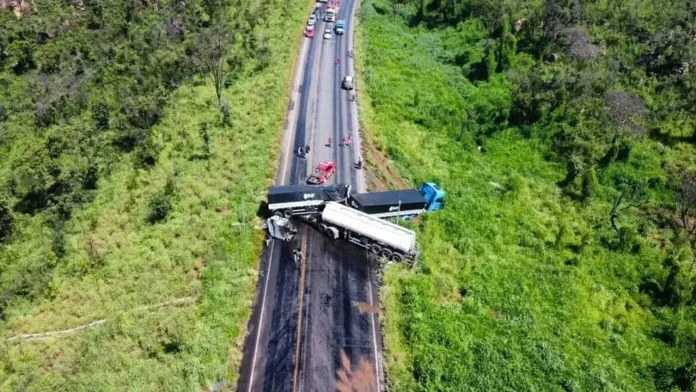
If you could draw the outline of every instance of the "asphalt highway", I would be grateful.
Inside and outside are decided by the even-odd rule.
[[[375,260],[363,249],[342,241],[332,241],[310,227],[298,224],[299,232],[291,244],[274,240],[262,256],[257,294],[246,340],[238,387],[238,391],[331,391],[336,390],[379,391],[383,390],[382,348],[377,310],[378,306]],[[348,100],[350,92],[340,89],[343,76],[354,75],[352,60],[347,54],[352,44],[354,0],[342,0],[337,18],[347,21],[345,35],[332,35],[331,39],[323,39],[324,28],[334,28],[335,23],[318,22],[313,40],[305,38],[301,51],[286,127],[276,184],[304,184],[310,171],[319,162],[327,160],[337,162],[337,171],[328,183],[351,183],[355,192],[365,190],[364,174],[355,167],[360,149],[356,104]],[[293,153],[298,146],[311,145],[310,155],[304,160]],[[293,260],[292,249],[304,249],[305,259],[297,265]],[[343,136],[353,136],[353,146],[339,146]],[[329,137],[333,138],[332,146],[327,146]]]

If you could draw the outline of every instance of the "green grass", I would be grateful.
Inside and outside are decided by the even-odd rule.
[[[277,148],[300,37],[300,26],[311,4],[298,0],[293,2],[289,16],[279,7],[271,8],[268,25],[263,27],[272,57],[270,65],[261,72],[241,77],[223,95],[232,104],[232,128],[221,127],[212,85],[183,85],[172,94],[162,121],[153,129],[154,142],[162,147],[156,166],[148,170],[134,169],[129,155],[112,165],[109,176],[101,180],[93,201],[74,211],[65,228],[67,254],[61,262],[51,258],[51,231],[42,223],[42,216],[16,215],[14,240],[0,250],[0,259],[54,263],[47,296],[34,301],[17,296],[5,310],[0,347],[0,390],[58,391],[163,390],[191,391],[209,387],[221,380],[231,387],[236,381],[246,323],[250,315],[256,280],[262,233],[253,227],[260,225],[254,214],[276,168]],[[163,189],[168,178],[176,186],[172,209],[165,223],[151,225],[146,221],[151,199]],[[5,339],[15,335],[63,329],[108,317],[106,325],[67,336],[40,341],[5,343]],[[204,150],[198,127],[204,121],[211,123],[212,155],[209,160],[194,158]],[[195,303],[157,309],[141,310],[137,309],[185,296],[195,296]],[[4,273],[3,279],[18,278]]]
[[[476,85],[468,81],[456,65],[442,61],[453,28],[432,29],[408,27],[402,18],[392,18],[391,5],[379,0],[365,0],[359,14],[361,28],[357,44],[359,75],[362,80],[361,120],[367,141],[385,154],[401,176],[410,184],[436,180],[448,192],[446,208],[415,223],[423,253],[416,271],[392,265],[385,272],[381,294],[384,313],[383,322],[387,376],[391,391],[646,391],[659,389],[659,369],[673,369],[691,362],[687,343],[695,327],[691,306],[673,311],[653,305],[652,299],[638,288],[645,279],[663,280],[667,274],[662,262],[672,256],[689,261],[690,251],[683,249],[675,255],[670,247],[662,247],[659,239],[672,238],[671,231],[654,224],[635,208],[622,213],[619,224],[639,231],[633,250],[617,248],[617,238],[609,224],[609,211],[618,191],[611,185],[619,178],[650,178],[666,183],[665,167],[677,163],[693,164],[694,146],[682,143],[670,149],[648,139],[634,144],[629,161],[616,163],[599,172],[600,188],[587,207],[571,199],[556,185],[566,174],[565,167],[548,159],[549,144],[537,138],[526,138],[515,128],[501,129],[484,140],[485,153],[477,152],[474,129],[467,127],[459,140],[458,108],[474,103],[502,109],[510,99],[510,84],[502,73]],[[649,190],[653,208],[671,208],[674,198],[662,188]],[[476,52],[477,34],[473,33],[461,49]],[[677,343],[667,343],[658,333],[673,329]],[[463,29],[477,30],[468,20]]]

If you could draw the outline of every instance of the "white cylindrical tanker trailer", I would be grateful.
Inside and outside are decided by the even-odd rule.
[[[317,222],[320,231],[335,239],[342,237],[379,255],[395,262],[399,262],[405,259],[415,261],[418,257],[419,253],[416,241],[416,233],[411,230],[359,211],[350,207],[334,202],[327,202],[321,214],[321,220]]]

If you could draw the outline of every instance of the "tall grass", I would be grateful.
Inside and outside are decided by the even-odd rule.
[[[232,128],[222,126],[212,85],[184,85],[175,92],[161,122],[154,128],[155,141],[162,149],[156,166],[148,170],[135,169],[128,158],[116,163],[107,179],[101,180],[94,200],[75,212],[65,228],[67,256],[53,270],[48,297],[37,302],[19,299],[6,309],[6,320],[1,323],[3,337],[68,328],[102,318],[109,318],[105,326],[65,337],[15,343],[0,342],[0,390],[63,391],[97,390],[190,391],[210,388],[218,382],[231,387],[236,381],[246,323],[251,312],[262,237],[254,213],[275,171],[280,130],[284,118],[295,59],[301,38],[300,26],[312,4],[304,0],[292,0],[289,7],[272,7],[262,30],[272,55],[269,65],[258,73],[252,64],[223,95],[232,105]],[[51,245],[51,235],[39,219],[19,215],[22,241],[14,241],[2,250],[1,257],[44,260]],[[174,190],[166,220],[154,225],[147,221],[152,199],[161,192],[169,181]],[[132,310],[183,296],[195,296],[199,299],[192,305],[144,311]],[[208,159],[201,159],[204,149],[199,127],[208,122],[212,153]]]
[[[682,145],[671,151],[649,140],[638,143],[629,160],[602,172],[597,196],[585,207],[563,196],[556,183],[564,178],[565,168],[547,159],[549,146],[533,138],[524,138],[517,129],[502,129],[483,141],[484,152],[479,154],[473,128],[467,126],[459,136],[461,108],[474,103],[503,108],[510,92],[503,74],[473,85],[456,65],[442,60],[453,28],[434,29],[408,27],[403,17],[392,18],[390,2],[365,0],[359,14],[361,29],[358,36],[358,72],[362,81],[361,120],[368,142],[384,153],[402,177],[414,185],[424,181],[438,181],[448,193],[446,209],[423,217],[415,226],[423,252],[416,272],[394,265],[386,270],[381,294],[384,313],[384,335],[388,380],[392,391],[633,391],[656,389],[654,370],[690,360],[683,348],[656,337],[661,317],[650,309],[650,300],[638,289],[643,277],[664,274],[661,263],[670,254],[656,241],[641,238],[632,250],[612,248],[615,237],[607,218],[617,191],[609,185],[616,176],[666,177],[661,167],[665,160],[688,162],[694,146]],[[666,229],[647,227],[647,238],[668,238],[672,234]],[[630,212],[622,217],[624,226],[637,227],[643,220]],[[476,51],[477,34],[471,33],[471,46],[459,50]],[[653,200],[670,200],[669,194],[654,191]],[[473,28],[470,21],[462,29]]]

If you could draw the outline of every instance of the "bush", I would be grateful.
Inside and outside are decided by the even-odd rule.
[[[582,181],[581,196],[583,204],[588,204],[592,198],[596,195],[599,185],[595,168],[594,167],[590,167],[583,172]]]
[[[99,102],[92,105],[91,111],[92,113],[92,118],[96,128],[100,130],[107,130],[109,127],[110,114],[109,113],[109,108],[107,104],[103,102]]]
[[[173,200],[175,193],[175,186],[172,178],[169,178],[163,190],[152,199],[150,203],[150,211],[147,220],[150,224],[155,224],[160,223],[166,220],[172,208]]]
[[[142,143],[137,151],[137,158],[136,167],[144,168],[148,168],[154,166],[159,156],[161,149],[158,144],[154,142],[151,136]]]
[[[13,224],[13,218],[11,214],[10,208],[6,200],[0,199],[0,242],[9,237],[12,232]]]

